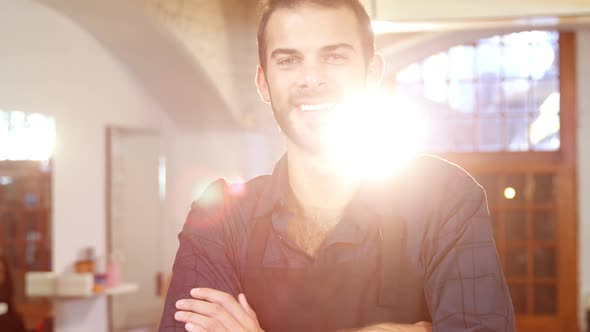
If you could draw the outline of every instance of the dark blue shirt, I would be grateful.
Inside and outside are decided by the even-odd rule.
[[[159,331],[184,331],[184,324],[174,321],[175,301],[189,297],[189,290],[196,287],[209,287],[235,295],[243,292],[241,282],[246,260],[246,254],[254,222],[260,216],[272,213],[272,230],[263,259],[263,265],[295,269],[315,265],[321,266],[336,262],[361,260],[379,253],[374,217],[392,202],[387,192],[370,185],[363,186],[353,200],[342,220],[327,237],[314,258],[310,257],[286,236],[287,226],[293,215],[293,210],[287,202],[289,197],[288,174],[286,157],[277,164],[272,175],[261,176],[250,181],[242,188],[232,187],[222,180],[215,182],[192,207],[183,229],[179,235],[180,244],[173,268],[173,272]],[[467,173],[457,166],[432,156],[423,156],[409,166],[413,170],[404,174],[405,182],[410,184],[403,200],[406,238],[404,250],[416,270],[422,272],[425,298],[435,331],[514,331],[514,312],[495,246],[484,191]]]

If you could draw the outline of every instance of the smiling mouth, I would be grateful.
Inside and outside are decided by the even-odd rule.
[[[333,109],[336,105],[335,103],[320,103],[318,104],[302,104],[297,108],[303,112],[313,112],[328,111]]]

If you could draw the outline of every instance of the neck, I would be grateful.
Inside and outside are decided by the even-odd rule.
[[[358,182],[352,181],[350,177],[343,177],[338,171],[333,163],[320,154],[313,154],[300,148],[292,142],[287,142],[289,179],[289,182],[294,195],[305,217],[313,217],[314,220],[331,219],[337,218],[341,214],[352,198],[358,187]]]

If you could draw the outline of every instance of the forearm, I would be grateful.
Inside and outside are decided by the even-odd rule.
[[[357,330],[349,331],[352,332],[432,332],[432,324],[425,322],[420,322],[415,324],[404,324],[386,323],[382,323],[365,327]]]

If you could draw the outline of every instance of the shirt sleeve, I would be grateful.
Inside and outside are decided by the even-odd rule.
[[[510,332],[515,330],[514,312],[508,289],[498,257],[489,216],[485,192],[468,174],[464,173],[450,180],[445,190],[444,204],[439,208],[437,219],[439,222],[431,239],[426,267],[425,294],[433,322],[433,331],[453,332],[458,331],[487,331]]]
[[[174,318],[176,301],[190,297],[190,289],[197,287],[205,287],[215,289],[236,295],[239,291],[240,286],[236,265],[236,252],[228,238],[233,221],[227,201],[227,184],[222,179],[209,186],[199,201],[193,204],[182,230],[179,235],[179,247],[174,261],[172,279],[168,290],[160,323],[159,331],[185,331],[183,323],[177,322]]]

